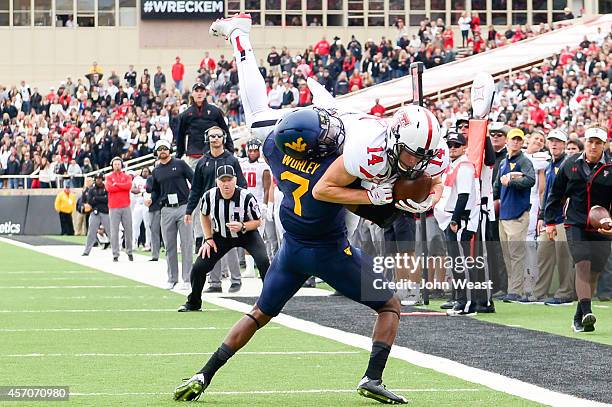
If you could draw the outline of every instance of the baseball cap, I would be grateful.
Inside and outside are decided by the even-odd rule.
[[[558,129],[552,129],[547,136],[548,140],[552,139],[556,139],[567,143],[568,139],[567,133],[562,130]]]
[[[595,138],[599,139],[605,143],[608,139],[607,134],[605,130],[599,127],[591,127],[585,131],[585,139],[594,138]]]
[[[224,166],[220,166],[217,170],[217,179],[220,179],[224,177],[236,177],[236,175],[235,171],[233,167],[229,165],[222,165]]]
[[[466,140],[463,134],[461,134],[454,132],[449,132],[447,136],[447,143],[456,143],[462,145],[466,145]]]
[[[491,122],[489,126],[489,132],[492,133],[502,133],[505,137],[511,129],[510,127],[506,125],[502,122]]]
[[[507,133],[507,137],[508,139],[512,139],[516,137],[519,137],[524,140],[525,139],[525,135],[523,131],[519,128],[513,128]]]
[[[194,83],[194,85],[192,87],[192,92],[196,90],[197,89],[206,89],[206,85],[205,87],[204,83],[197,81],[199,82]]]

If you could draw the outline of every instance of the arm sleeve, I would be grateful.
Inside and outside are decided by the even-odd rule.
[[[181,160],[184,174],[187,180],[191,183],[193,182],[194,175],[194,171],[191,168],[186,162]]]
[[[210,213],[210,206],[211,208],[210,201],[211,192],[216,190],[214,188],[205,193],[202,197],[201,208],[201,213],[207,217]]]
[[[495,200],[499,200],[500,198],[500,192],[501,184],[500,182],[501,172],[498,170],[496,177],[493,181],[493,199]]]
[[[459,193],[457,199],[456,204],[453,212],[452,221],[459,223],[463,214],[465,210],[465,208],[469,198],[469,194],[467,193]]]
[[[232,165],[236,173],[237,177],[237,185],[242,188],[247,188],[247,182],[242,171],[239,161],[234,157],[233,165]]]
[[[256,199],[255,199],[253,195],[249,194],[249,200],[247,206],[248,208],[247,213],[249,220],[259,220],[261,217],[261,212],[258,204]]]
[[[178,116],[178,133],[176,136],[176,148],[177,146],[176,154],[176,158],[180,158],[184,155],[185,151],[185,139],[186,133],[185,135],[186,130],[185,121],[185,117],[184,112]]]
[[[204,192],[202,183],[204,178],[202,173],[203,171],[203,166],[198,163],[194,174],[191,181],[191,189],[189,194],[188,199],[186,210],[186,215],[191,215],[195,209],[201,197]]]
[[[224,144],[224,148],[229,151],[233,154],[234,152],[234,144],[230,134],[230,131],[226,122],[223,114],[221,110],[217,108],[217,118],[216,122],[218,126],[222,129],[226,135]]]
[[[161,192],[160,190],[160,186],[156,179],[154,173],[152,177],[153,178],[151,190],[151,198],[153,202],[159,202]]]
[[[555,224],[556,215],[562,210],[563,204],[563,197],[564,197],[568,181],[567,175],[565,173],[565,168],[568,161],[565,161],[560,168],[554,180],[551,188],[546,199],[546,205],[544,211],[544,220],[546,224]]]
[[[484,164],[488,166],[493,166],[495,163],[495,151],[489,136],[485,138],[484,159]]]
[[[523,158],[521,161],[521,172],[523,173],[523,177],[516,179],[510,181],[508,185],[514,188],[521,189],[529,189],[535,185],[535,173],[533,165],[528,158],[523,156]]]

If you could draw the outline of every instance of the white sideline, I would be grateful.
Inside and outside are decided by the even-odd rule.
[[[171,312],[176,314],[177,310],[173,308],[171,309],[80,309],[76,310],[72,309],[41,310],[0,310],[0,313],[82,313],[105,312]],[[208,309],[207,307],[206,311],[226,311],[223,309]]]
[[[0,358],[15,358],[38,357],[165,357],[188,356],[210,356],[214,352],[178,352],[174,353],[77,353],[73,354],[57,353],[50,353],[46,354],[40,353],[18,354],[0,354]],[[257,355],[274,356],[297,355],[340,355],[361,354],[364,352],[356,351],[274,351],[268,351],[252,352],[247,351],[238,353],[241,355]]]
[[[206,391],[206,395],[259,395],[282,394],[307,394],[330,393],[354,393],[356,389],[306,389],[304,390],[271,390],[249,391]],[[411,393],[446,392],[477,392],[482,391],[481,389],[459,388],[441,389],[430,388],[426,389],[394,389],[394,391]],[[168,395],[171,393],[157,392],[149,392],[137,393],[133,392],[117,393],[72,393],[71,391],[70,396],[131,396],[154,395]]]
[[[405,347],[393,345],[391,356],[409,363],[467,381],[485,386],[491,389],[547,405],[563,407],[603,407],[609,404],[583,399],[551,390],[485,370],[472,367],[447,359],[423,353]],[[281,325],[368,351],[371,351],[371,338],[327,327],[311,322],[292,317],[281,313],[273,321]],[[161,287],[163,283],[163,279],[151,273],[140,273],[136,279],[129,273],[123,274],[112,267],[114,263],[97,262],[98,264],[85,264],[90,267],[113,274],[121,275],[139,282]],[[229,309],[240,312],[249,312],[253,306],[225,298],[206,297],[204,301]],[[0,237],[0,241],[73,262],[71,258],[66,259],[62,254],[54,251],[20,242],[14,241]],[[82,261],[73,261],[83,265]]]

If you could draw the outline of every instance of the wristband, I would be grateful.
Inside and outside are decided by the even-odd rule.
[[[247,229],[246,231],[246,226],[243,221],[242,223],[241,221],[242,227],[241,229],[242,233],[246,233]]]
[[[203,241],[206,242],[210,240],[213,240],[213,237],[208,237],[210,238],[207,238]]]

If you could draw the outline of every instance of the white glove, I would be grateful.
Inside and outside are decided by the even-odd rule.
[[[415,202],[411,199],[401,200],[395,203],[395,208],[406,211],[413,213],[420,213],[428,211],[432,207],[433,201],[433,197],[430,195],[426,200],[420,203]]]
[[[260,205],[261,219],[266,219],[267,217],[268,206],[264,203],[263,203]]]
[[[274,204],[271,202],[269,202],[266,213],[265,218],[265,219],[269,221],[273,221],[274,215]]]
[[[367,191],[368,197],[373,205],[383,205],[391,203],[393,200],[393,184],[385,182],[375,186],[371,189]]]

